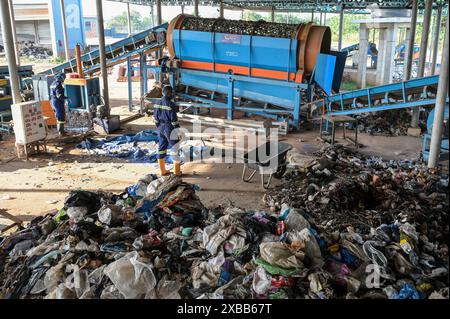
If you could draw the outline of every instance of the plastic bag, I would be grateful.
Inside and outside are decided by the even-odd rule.
[[[102,292],[100,296],[100,299],[124,299],[123,295],[120,293],[114,285],[109,285],[111,286],[107,286]]]
[[[178,292],[182,285],[180,282],[172,280],[168,280],[167,275],[163,276],[158,283],[157,287],[147,294],[145,298],[148,299],[181,299],[181,297],[179,293]]]
[[[287,231],[300,231],[306,228],[309,228],[310,226],[309,222],[299,213],[294,209],[290,209],[285,221]]]
[[[261,258],[270,264],[284,268],[294,268],[301,267],[302,264],[283,242],[267,242],[260,244],[260,252]]]
[[[139,255],[136,251],[134,251],[127,254],[123,257],[108,265],[105,270],[105,274],[109,277],[115,286],[126,299],[131,299],[142,298],[147,293],[154,289],[156,284],[156,280],[151,268],[149,265],[141,261]]]
[[[322,258],[321,251],[316,239],[309,229],[306,228],[299,232],[291,233],[287,236],[291,241],[291,242],[299,240],[304,243],[305,247],[304,249],[306,256],[311,259],[311,265],[314,269],[316,267],[321,269],[324,263]]]
[[[263,267],[259,266],[258,265],[255,272],[254,272],[252,285],[253,291],[259,295],[265,295],[268,291],[271,285],[271,277],[266,274],[266,272]]]
[[[76,222],[78,222],[82,220],[84,216],[86,216],[88,212],[88,211],[87,207],[77,207],[73,206],[75,207],[69,207],[67,210],[67,215],[68,215],[70,219],[72,219]]]
[[[92,214],[96,212],[100,209],[101,205],[100,195],[96,193],[87,191],[79,190],[75,191],[71,191],[65,200],[64,206],[68,208],[71,207],[85,207],[87,211],[86,215],[87,214]]]
[[[112,227],[119,226],[122,222],[122,213],[120,208],[116,206],[112,205],[103,205],[98,212],[98,217],[99,221],[103,223]]]

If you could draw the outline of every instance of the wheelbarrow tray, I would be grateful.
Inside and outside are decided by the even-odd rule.
[[[243,158],[244,164],[242,178],[244,182],[249,182],[258,170],[261,175],[262,181],[262,186],[267,189],[269,187],[272,176],[274,175],[279,178],[283,175],[287,165],[286,160],[287,152],[292,149],[292,145],[282,142],[270,141],[244,154]],[[247,179],[245,176],[246,168],[253,170],[253,173]],[[264,175],[269,175],[268,181],[264,183]]]

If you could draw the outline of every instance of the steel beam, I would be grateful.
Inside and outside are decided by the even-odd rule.
[[[18,70],[15,53],[15,49],[14,42],[12,34],[11,20],[9,7],[8,0],[0,0],[0,7],[1,25],[3,41],[8,68],[11,88],[12,92],[13,103],[16,104],[22,102],[20,91],[20,86],[18,74]]]
[[[434,75],[436,70],[437,57],[438,53],[440,36],[441,23],[442,13],[442,6],[437,7],[436,18],[434,30],[434,38],[433,36],[434,42],[433,40],[432,57],[431,74],[429,75]]]
[[[439,77],[438,88],[436,96],[436,103],[433,122],[431,141],[430,148],[430,153],[428,161],[428,168],[434,168],[438,166],[440,154],[441,145],[443,129],[444,113],[445,107],[447,103],[448,88],[449,82],[449,72],[447,72],[449,67],[449,22],[447,18],[442,55],[441,66],[441,71]]]
[[[60,5],[61,19],[62,25],[63,37],[65,56],[66,62],[70,61],[70,57],[68,39],[66,23],[65,10],[65,5],[64,0],[60,0]]]
[[[430,26],[433,0],[425,0],[425,8],[423,22],[422,35],[421,39],[419,61],[417,75],[420,78],[424,76],[426,60],[427,52],[427,48]],[[418,127],[419,121],[420,109],[415,109],[412,114],[411,123],[411,127],[416,128]]]
[[[411,19],[411,24],[409,34],[407,53],[405,57],[405,61],[404,62],[405,66],[404,73],[404,79],[405,81],[411,79],[412,66],[413,62],[413,58],[415,39],[416,29],[418,10],[418,0],[413,0],[412,6]]]
[[[105,48],[105,38],[103,13],[102,0],[96,0],[97,18],[97,25],[99,45],[99,50],[100,64],[102,84],[102,95],[108,115],[110,114],[109,94],[108,85],[107,62]]]

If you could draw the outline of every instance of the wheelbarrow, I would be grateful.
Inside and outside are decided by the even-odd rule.
[[[286,156],[288,151],[292,149],[292,145],[286,143],[274,141],[270,141],[244,154],[243,158],[244,164],[242,175],[242,180],[245,182],[250,182],[258,170],[261,176],[261,184],[264,189],[268,189],[271,183],[272,177],[279,179],[283,176],[287,168]],[[247,169],[252,171],[248,177],[247,175]]]

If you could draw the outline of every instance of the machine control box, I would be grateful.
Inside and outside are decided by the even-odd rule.
[[[16,143],[21,144],[26,144],[38,141],[43,139],[47,136],[43,114],[41,104],[39,101],[29,101],[26,102],[15,104],[11,107],[14,126],[14,130],[16,139]]]

